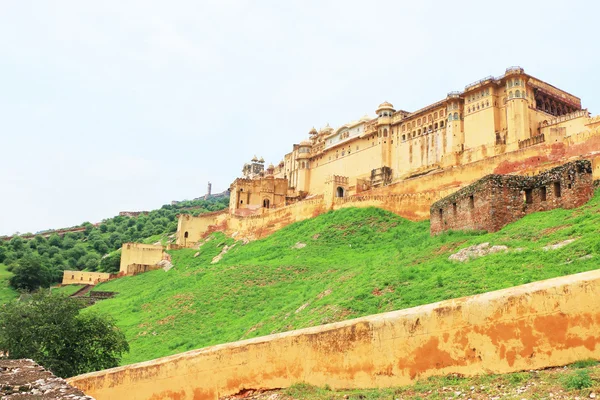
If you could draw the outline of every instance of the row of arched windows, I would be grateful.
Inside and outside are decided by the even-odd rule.
[[[478,110],[482,109],[486,107],[489,107],[490,103],[489,100],[484,103],[484,102],[479,103],[481,104],[473,105],[472,107],[468,107],[468,113],[474,112]]]
[[[461,114],[459,117],[459,113],[455,112],[453,114],[449,114],[448,117],[448,121],[454,121],[452,120],[459,121],[462,116]]]
[[[480,98],[482,98],[490,95],[490,89],[488,88],[486,89],[481,91],[477,93],[471,95],[467,97],[467,102],[472,102],[477,100]]]

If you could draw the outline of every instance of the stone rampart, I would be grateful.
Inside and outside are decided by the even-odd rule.
[[[600,358],[600,271],[596,270],[468,297],[326,325],[210,347],[150,361],[69,378],[69,383],[99,400],[119,399],[142,400],[151,399],[212,400],[250,388],[281,388],[300,382],[322,386],[327,384],[334,388],[390,387],[409,384],[420,378],[454,373],[468,375],[504,373],[563,365],[587,358]]]
[[[95,285],[99,283],[107,281],[116,277],[117,276],[109,273],[96,272],[80,271],[74,271],[64,270],[63,275],[62,285],[73,284]]]
[[[131,275],[153,269],[154,266],[161,261],[169,257],[162,245],[156,245],[136,243],[124,243],[122,247],[119,275]]]

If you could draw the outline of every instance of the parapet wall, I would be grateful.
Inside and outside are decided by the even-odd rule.
[[[109,273],[96,272],[78,271],[72,271],[64,270],[63,273],[62,285],[70,284],[74,284],[95,285],[102,282],[112,279],[116,276]]]
[[[250,388],[281,388],[300,382],[323,386],[327,384],[334,388],[360,388],[401,386],[429,376],[455,373],[469,375],[512,372],[558,366],[589,358],[600,358],[600,270],[538,282],[494,292],[326,325],[210,347],[150,361],[70,378],[69,383],[99,400],[122,399],[140,400],[144,399],[212,400]]]

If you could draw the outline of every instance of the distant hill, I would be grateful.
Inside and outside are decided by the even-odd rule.
[[[600,257],[600,236],[597,232],[600,221],[600,192],[586,206],[570,210],[559,209],[530,215],[493,234],[477,232],[448,232],[435,237],[429,236],[429,222],[412,222],[377,208],[343,209],[291,225],[264,239],[246,244],[215,232],[200,248],[171,251],[174,268],[169,271],[157,270],[100,284],[94,290],[119,292],[115,298],[97,303],[90,308],[112,315],[126,335],[132,350],[123,360],[124,364],[147,360],[206,346],[338,321],[480,293],[597,268]],[[463,262],[449,260],[449,256],[470,246],[484,244],[507,246],[508,250]],[[555,249],[544,247],[555,244]]]
[[[220,210],[228,207],[229,199],[225,197],[213,198],[179,202],[174,205],[164,205],[160,209],[142,213],[112,217],[96,224],[84,223],[77,227],[48,231],[35,235],[15,236],[7,240],[0,240],[0,304],[17,296],[17,292],[8,286],[8,279],[12,275],[10,271],[17,266],[24,257],[35,257],[49,273],[51,283],[60,283],[63,270],[82,270],[112,272],[118,272],[119,266],[121,244],[127,242],[141,242],[150,243],[169,240],[169,236],[175,233],[177,228],[177,215],[185,213],[194,215]]]

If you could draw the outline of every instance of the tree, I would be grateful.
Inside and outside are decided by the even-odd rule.
[[[105,255],[101,260],[99,265],[98,270],[102,272],[115,273],[119,272],[120,268],[121,251],[119,250],[112,253]]]
[[[43,261],[39,255],[30,254],[26,254],[21,259],[16,262],[16,265],[12,271],[14,275],[9,280],[9,284],[14,288],[19,290],[34,291],[41,287],[48,287],[52,278],[49,269],[41,262]]]
[[[81,313],[84,303],[61,295],[52,295],[40,292],[33,295],[28,299],[20,301],[13,301],[0,308],[0,350],[13,359],[31,358],[58,376],[67,377],[117,366],[123,353],[130,351],[124,335],[114,324],[112,319],[88,311]]]

